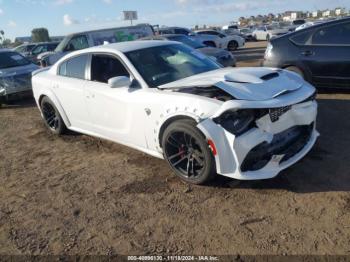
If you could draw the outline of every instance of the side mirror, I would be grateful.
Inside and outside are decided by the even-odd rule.
[[[114,77],[108,80],[108,85],[112,88],[130,87],[131,83],[130,78],[125,76],[117,76],[119,77]]]

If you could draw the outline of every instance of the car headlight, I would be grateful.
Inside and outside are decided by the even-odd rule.
[[[271,56],[272,55],[273,45],[272,46],[271,41],[267,46],[265,53],[265,59]]]
[[[233,134],[237,136],[242,134],[252,128],[255,120],[255,115],[253,110],[242,110],[234,111],[230,110],[223,113],[223,114],[216,118],[214,120],[215,123],[221,125],[224,129]]]

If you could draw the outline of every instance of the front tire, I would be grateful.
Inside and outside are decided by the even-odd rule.
[[[238,46],[239,46],[237,42],[235,41],[230,41],[228,45],[228,49],[229,51],[233,51],[237,50]]]
[[[59,135],[63,134],[66,130],[66,126],[58,110],[54,104],[47,96],[43,97],[40,104],[43,117],[45,124],[51,132],[57,135]]]
[[[162,139],[162,146],[165,158],[176,175],[186,182],[193,184],[203,184],[210,181],[215,175],[215,161],[209,146],[204,136],[196,126],[195,122],[191,120],[180,120],[172,123],[165,130]]]

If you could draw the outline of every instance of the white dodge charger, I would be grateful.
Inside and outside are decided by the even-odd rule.
[[[178,177],[190,183],[201,184],[208,181],[217,174],[241,180],[251,180],[272,178],[282,170],[294,164],[308,153],[314,144],[318,136],[316,129],[317,104],[315,100],[315,89],[296,74],[284,70],[265,68],[223,68],[215,62],[197,51],[177,42],[159,41],[135,41],[102,46],[75,52],[64,57],[49,69],[43,69],[34,73],[32,80],[34,96],[46,125],[54,134],[62,134],[66,128],[71,130],[124,144],[156,157],[165,158]]]

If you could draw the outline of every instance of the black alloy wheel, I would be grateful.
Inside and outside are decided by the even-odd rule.
[[[170,166],[181,179],[189,183],[196,184],[202,184],[210,180],[215,173],[215,168],[214,159],[208,144],[200,131],[196,128],[191,120],[182,120],[173,123],[164,132],[162,143],[164,155]]]
[[[48,97],[44,97],[41,101],[41,108],[45,124],[49,129],[49,130],[55,134],[62,134],[66,129],[66,127],[57,109],[54,104]]]

